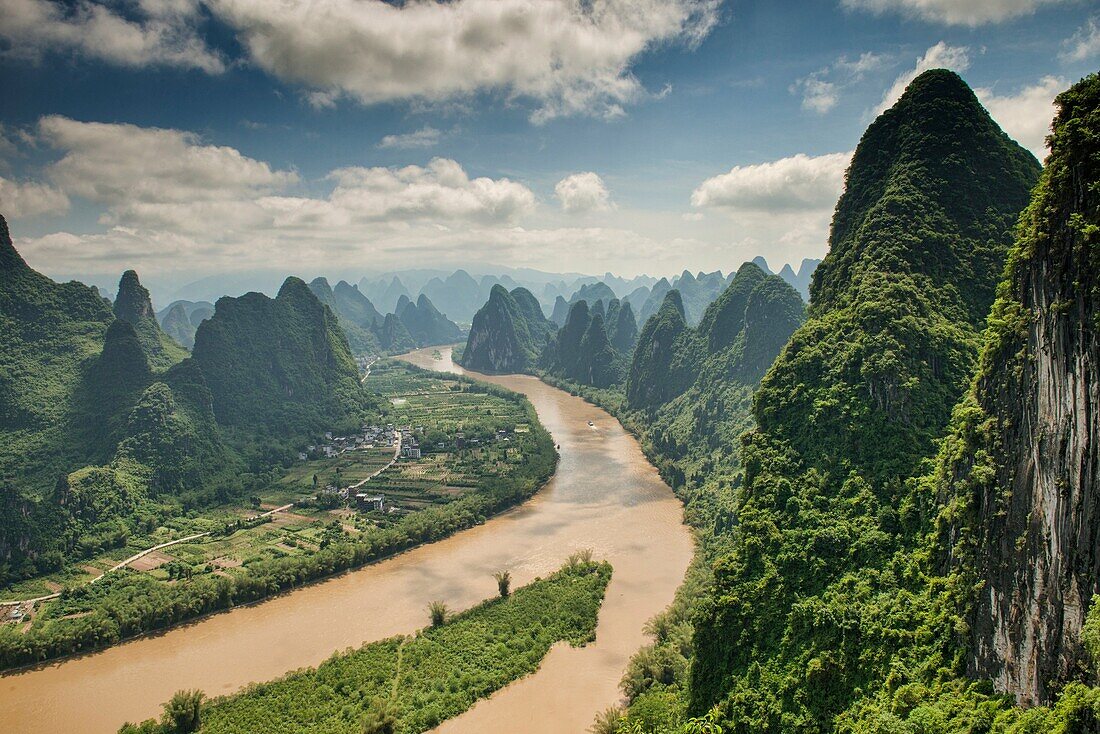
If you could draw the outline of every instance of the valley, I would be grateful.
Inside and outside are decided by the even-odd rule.
[[[465,731],[483,731],[477,721],[509,719],[516,706],[548,715],[532,719],[532,731],[584,730],[600,711],[616,702],[620,675],[631,654],[646,640],[642,626],[671,601],[694,550],[690,533],[682,523],[682,507],[639,450],[637,442],[606,413],[530,376],[475,376],[527,396],[561,450],[556,476],[532,499],[494,519],[453,536],[345,574],[264,601],[88,655],[0,677],[0,728],[11,730],[114,732],[125,720],[136,721],[158,714],[160,705],[180,689],[201,689],[209,696],[231,693],[249,682],[273,679],[299,667],[318,664],[334,651],[417,630],[427,622],[426,603],[441,598],[454,609],[464,609],[492,595],[495,586],[491,574],[502,567],[510,570],[517,586],[554,571],[571,553],[587,548],[614,567],[593,643],[581,648],[553,648],[536,673],[485,702],[451,724]],[[463,373],[450,362],[450,348],[442,348],[437,360],[429,348],[410,354],[410,362],[427,369]],[[87,700],[111,700],[111,707],[88,707]]]

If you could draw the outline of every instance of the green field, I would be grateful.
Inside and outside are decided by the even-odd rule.
[[[0,589],[0,599],[20,600],[60,592],[62,598],[36,603],[23,621],[0,624],[0,668],[48,659],[75,651],[104,646],[142,631],[163,628],[194,615],[249,601],[440,538],[472,525],[530,496],[552,474],[556,459],[552,440],[538,423],[532,406],[520,395],[468,379],[427,372],[392,359],[375,365],[365,388],[380,395],[382,408],[365,421],[367,426],[407,428],[408,437],[419,442],[423,455],[393,461],[394,449],[388,429],[380,433],[374,448],[355,448],[353,432],[346,451],[330,458],[309,458],[271,469],[246,497],[200,510],[166,503],[139,531],[122,536],[115,546],[51,573]],[[208,535],[151,552],[93,586],[87,582],[121,562],[153,546],[201,533]],[[385,496],[384,510],[357,508],[354,493]],[[316,457],[329,439],[317,436],[308,455]]]

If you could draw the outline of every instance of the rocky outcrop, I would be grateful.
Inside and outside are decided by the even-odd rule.
[[[516,288],[509,292],[503,286],[497,285],[491,289],[489,300],[474,316],[462,359],[463,366],[475,370],[495,372],[521,372],[534,367],[553,330],[553,324],[546,319],[536,298],[524,288]]]
[[[117,319],[127,322],[132,326],[145,352],[151,366],[160,369],[165,369],[179,362],[187,356],[187,351],[164,331],[157,319],[153,308],[148,290],[140,283],[137,273],[129,269],[121,277],[113,311]]]
[[[1100,77],[1092,76],[1061,96],[1051,155],[1035,198],[1024,216],[1019,241],[1010,261],[1008,278],[995,305],[975,387],[958,434],[972,445],[946,474],[954,478],[949,487],[968,509],[951,531],[952,563],[964,567],[974,564],[979,591],[971,613],[971,674],[992,678],[1000,691],[1014,694],[1021,704],[1045,703],[1065,680],[1079,676],[1084,668],[1080,637],[1086,612],[1100,585],[1100,264]]]

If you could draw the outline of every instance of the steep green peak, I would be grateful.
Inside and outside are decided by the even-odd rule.
[[[671,317],[678,317],[679,321],[686,323],[685,309],[680,291],[676,289],[671,289],[665,295],[661,306],[658,311],[657,316],[664,319]]]
[[[1032,154],[1010,139],[991,117],[965,82],[956,73],[936,68],[917,76],[894,106],[880,115],[867,129],[855,151],[847,175],[845,190],[836,207],[829,242],[829,255],[814,274],[811,292],[812,313],[819,315],[867,297],[868,287],[881,287],[885,281],[909,280],[925,295],[932,307],[979,328],[989,310],[1017,217],[1027,203],[1041,168]]]
[[[587,301],[583,300],[579,300],[570,307],[566,323],[582,320],[587,321],[589,317],[589,307]]]
[[[126,270],[121,277],[116,298],[113,309],[116,317],[135,325],[149,319],[155,319],[155,315],[148,290],[141,284],[137,273],[133,270]]]
[[[306,302],[314,302],[319,304],[319,301],[306,283],[300,278],[293,276],[288,276],[278,291],[276,298],[277,301],[295,301],[303,298]]]
[[[325,277],[318,277],[309,283],[309,289],[323,302],[328,303],[332,301],[333,291],[329,283]]]
[[[421,293],[418,297],[416,303],[416,308],[420,310],[427,311],[428,313],[439,314],[438,310],[426,294]]]
[[[114,378],[123,379],[123,376],[144,375],[150,371],[148,357],[136,330],[132,324],[124,319],[118,318],[110,324],[105,333],[103,348],[99,360],[104,375]]]
[[[396,303],[395,312],[399,315],[403,314],[404,311],[412,305],[411,299],[403,293],[398,299]]]
[[[510,294],[505,287],[499,284],[494,284],[491,288],[488,301],[492,302],[510,298]]]
[[[15,271],[25,271],[30,269],[29,267],[15,248],[11,239],[7,223],[4,217],[0,214],[0,271],[6,272]]]
[[[519,307],[524,315],[531,321],[535,323],[542,323],[546,320],[537,298],[528,290],[522,287],[516,287],[509,294]]]
[[[699,333],[707,347],[708,352],[714,353],[728,346],[744,328],[746,309],[751,293],[762,281],[771,276],[754,263],[746,262],[739,269],[730,283],[717,299],[708,306],[700,322]]]
[[[925,102],[934,103],[944,99],[955,99],[968,104],[975,104],[977,100],[972,90],[959,74],[951,70],[943,68],[935,68],[926,71],[914,78],[907,88],[895,107],[903,107],[907,104],[917,105]]]

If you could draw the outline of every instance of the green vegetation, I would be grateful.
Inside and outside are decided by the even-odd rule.
[[[268,435],[280,438],[299,437],[350,421],[354,426],[368,406],[359,385],[359,374],[345,337],[331,311],[320,303],[302,280],[292,277],[286,279],[275,300],[258,293],[219,298],[214,316],[199,326],[192,358],[206,378],[213,399],[214,411],[219,424],[249,436]]]
[[[910,597],[927,503],[904,479],[915,476],[967,384],[977,353],[979,314],[988,307],[1017,216],[1039,171],[1034,159],[1000,131],[963,82],[953,73],[933,70],[916,79],[896,106],[870,126],[854,157],[846,191],[838,204],[828,257],[816,273],[809,321],[795,334],[755,395],[756,431],[743,443],[744,488],[736,491],[732,551],[715,565],[715,587],[697,620],[689,711],[702,712],[719,703],[735,730],[831,729],[834,721],[866,691],[882,683],[895,667],[897,641],[918,631],[910,625],[919,613]],[[927,270],[902,263],[919,262],[931,248],[938,248],[937,266]],[[938,613],[932,599],[923,613]],[[908,645],[930,644],[916,637]]]
[[[142,286],[135,271],[129,269],[121,277],[113,311],[116,318],[129,323],[133,328],[152,369],[163,370],[187,358],[187,351],[163,331],[153,310],[148,290]]]
[[[309,287],[320,302],[329,308],[336,317],[348,340],[350,349],[356,354],[379,354],[383,351],[379,343],[377,330],[384,318],[375,308],[373,304],[354,287],[343,281],[339,282],[335,292],[324,277],[318,277],[309,283]]]
[[[495,598],[444,620],[409,637],[399,637],[368,644],[352,652],[338,653],[315,669],[296,671],[279,680],[254,685],[237,694],[209,701],[200,709],[203,734],[268,731],[332,733],[391,732],[406,734],[426,731],[470,708],[477,700],[536,670],[552,645],[563,640],[577,647],[594,640],[598,614],[611,573],[610,565],[576,558],[555,574],[522,587],[506,598]],[[151,720],[141,727],[123,726],[122,733],[171,731]]]
[[[157,318],[164,332],[174,341],[188,350],[193,347],[195,334],[198,326],[202,321],[213,315],[214,305],[205,301],[195,302],[181,300],[174,302],[157,314]]]
[[[509,292],[503,286],[497,285],[492,288],[487,303],[475,314],[462,358],[462,365],[467,368],[484,372],[521,372],[534,368],[554,328],[554,324],[546,319],[536,298],[525,288],[517,288]]]
[[[318,458],[254,475],[242,492],[271,507],[298,501],[295,511],[254,522],[255,510],[227,504],[182,514],[173,497],[150,494],[151,479],[165,482],[178,475],[148,465],[188,467],[186,451],[178,463],[151,460],[148,452],[167,454],[202,437],[161,442],[138,430],[120,446],[118,459],[108,467],[89,467],[72,474],[58,489],[57,504],[81,508],[80,551],[103,571],[140,550],[173,538],[207,532],[211,535],[171,547],[170,554],[140,571],[125,568],[92,585],[81,585],[88,575],[66,570],[50,576],[63,589],[59,600],[42,604],[26,631],[13,625],[0,625],[0,668],[36,662],[112,644],[133,635],[164,628],[193,617],[248,602],[442,538],[473,525],[528,498],[553,475],[556,459],[553,443],[528,402],[516,393],[465,378],[428,372],[398,361],[378,363],[366,383],[385,406],[368,420],[411,426],[425,452],[420,460],[402,460],[370,482],[369,492],[385,494],[388,512],[357,513],[334,495],[318,494],[318,484],[344,486],[373,475],[394,457],[391,446],[349,451],[332,458]],[[164,384],[152,383],[134,412],[133,425],[161,425],[157,435],[172,439],[177,420],[168,413],[172,398]]]
[[[574,382],[601,388],[608,388],[619,383],[624,379],[637,336],[637,330],[631,306],[612,297],[605,308],[603,299],[590,304],[587,300],[577,299],[569,310],[563,325],[550,339],[544,348],[540,360],[540,368],[550,374]]]
[[[461,329],[439,312],[427,296],[422,293],[415,303],[407,298],[400,298],[395,311],[416,343],[420,347],[455,343],[462,337]]]

